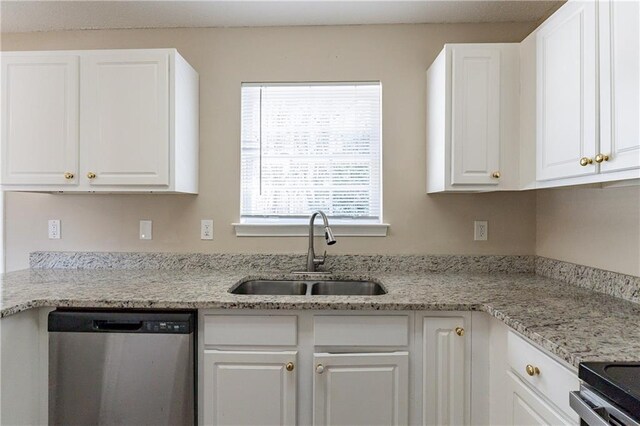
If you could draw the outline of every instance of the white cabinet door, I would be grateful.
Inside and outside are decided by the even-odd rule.
[[[501,53],[499,48],[461,46],[453,48],[452,57],[452,113],[451,118],[452,184],[498,184],[498,180],[491,175],[500,169],[500,71]]]
[[[37,56],[2,53],[2,147],[0,155],[2,159],[2,184],[76,185],[78,172],[79,108],[79,57],[74,55],[47,55]]]
[[[423,322],[423,333],[422,348],[423,358],[422,372],[423,400],[422,409],[423,425],[461,425],[470,423],[467,413],[467,375],[465,357],[466,344],[464,334],[464,317],[424,317]]]
[[[88,177],[91,185],[169,185],[170,120],[169,97],[169,53],[165,51],[157,52],[134,51],[108,54],[90,54],[82,58],[82,111],[81,134],[83,142],[83,175]],[[93,178],[89,177],[89,173],[95,174]]]
[[[376,425],[406,425],[408,421],[408,352],[388,353],[314,353],[313,425],[371,426]]]
[[[600,59],[600,99],[601,135],[599,152],[608,159],[600,164],[601,172],[606,172],[640,168],[640,4],[636,1],[620,1],[600,0],[599,5]]]
[[[271,352],[224,351],[204,350],[203,423],[207,425],[296,425],[296,351]]]
[[[558,425],[565,425],[572,423],[565,419],[545,401],[528,388],[515,376],[511,373],[507,373],[509,376],[509,396],[508,407],[510,424],[520,426],[535,426]]]
[[[593,159],[596,153],[596,86],[596,55],[596,1],[572,1],[567,3],[551,17],[539,28],[536,39],[537,49],[537,105],[536,120],[537,180],[546,180],[587,175],[597,173],[598,169],[596,162],[582,166],[580,162],[582,158]]]

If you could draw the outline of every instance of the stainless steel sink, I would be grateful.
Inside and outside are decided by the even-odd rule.
[[[383,286],[378,283],[370,281],[347,280],[250,280],[241,283],[228,291],[233,294],[250,295],[305,295],[309,296],[318,295],[354,295],[361,296],[382,295],[387,293]]]
[[[385,289],[378,283],[367,281],[324,281],[312,283],[311,291],[311,295],[358,295],[362,296],[381,295],[386,294]]]
[[[282,280],[253,280],[249,281],[243,282],[236,287],[231,289],[230,293],[234,294],[253,295],[305,295],[307,292],[307,283],[302,281]]]

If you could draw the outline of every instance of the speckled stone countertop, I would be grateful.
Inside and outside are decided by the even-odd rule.
[[[367,275],[353,273],[333,274],[331,278],[368,278],[382,283],[389,294],[378,296],[255,296],[229,294],[228,289],[245,278],[285,278],[291,275],[250,270],[97,270],[31,269],[5,274],[0,281],[1,300],[0,318],[35,307],[171,308],[179,309],[192,308],[321,309],[347,310],[418,310],[483,311],[493,316],[574,366],[585,360],[640,361],[640,305],[587,289],[532,274],[475,273],[383,272]]]

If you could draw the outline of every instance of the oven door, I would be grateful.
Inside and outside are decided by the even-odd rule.
[[[580,391],[575,391],[570,393],[570,407],[581,417],[581,425],[596,426],[640,426],[640,422],[618,408],[601,395],[582,384]]]

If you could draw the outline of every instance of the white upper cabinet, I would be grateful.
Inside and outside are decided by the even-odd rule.
[[[198,75],[175,49],[146,49],[142,50],[107,50],[64,52],[2,52],[3,88],[2,181],[2,190],[31,191],[108,192],[139,192],[198,193]]]
[[[452,150],[452,185],[463,184],[483,184],[496,185],[499,181],[491,175],[500,168],[500,152],[500,50],[495,48],[465,47],[463,48],[454,48],[452,52],[452,69],[453,73],[452,84],[451,146]]]
[[[90,185],[169,185],[169,95],[169,55],[168,51],[132,52],[125,51],[121,53],[90,55],[82,60],[82,109],[81,132],[84,141],[83,164],[92,177],[88,177]]]
[[[537,180],[545,180],[586,175],[596,173],[597,169],[593,159],[596,153],[597,106],[596,101],[596,37],[597,31],[595,2],[576,2],[568,3],[544,23],[537,33],[537,151]]]
[[[521,131],[520,164],[522,189],[551,187],[615,181],[640,178],[640,5],[635,1],[585,1],[575,0],[566,3],[531,35],[521,43]],[[530,169],[528,163],[532,155],[536,155],[536,171]],[[531,87],[535,87],[535,95],[531,97]]]
[[[599,4],[600,58],[600,148],[597,156],[594,160],[600,162],[600,171],[604,173],[609,172],[640,168],[640,3],[636,1],[617,1],[601,0]]]
[[[517,189],[519,180],[517,154],[519,106],[518,96],[519,76],[517,44],[448,44],[436,59],[427,72],[427,192],[479,191]]]
[[[0,156],[2,160],[1,169],[2,182],[6,184],[39,184],[63,186],[75,185],[78,181],[78,150],[79,132],[78,128],[79,96],[79,55],[19,55],[15,56],[2,54],[2,140]]]

